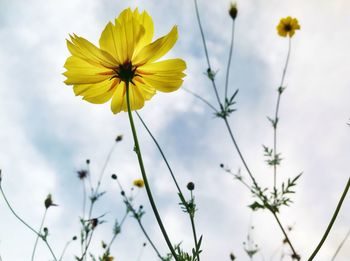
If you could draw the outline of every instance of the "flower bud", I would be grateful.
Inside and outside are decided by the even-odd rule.
[[[193,191],[195,187],[195,184],[193,182],[189,182],[187,185],[187,189],[191,191]]]
[[[230,6],[229,13],[229,14],[233,20],[235,20],[237,16],[238,11],[237,7],[237,3],[235,2],[232,3],[232,1]]]

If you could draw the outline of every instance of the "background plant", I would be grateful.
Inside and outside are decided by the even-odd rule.
[[[77,23],[75,11],[64,3],[53,6],[43,6],[38,0],[31,8],[24,3],[11,1],[3,10],[23,13],[23,19],[18,20],[11,16],[2,16],[6,23],[2,25],[3,46],[1,56],[10,61],[2,70],[1,86],[13,86],[9,88],[0,88],[2,97],[13,98],[13,103],[2,102],[0,112],[4,128],[1,133],[4,148],[1,152],[6,185],[10,189],[9,196],[19,210],[25,210],[27,205],[34,206],[29,214],[34,215],[31,219],[39,224],[42,213],[42,201],[50,191],[60,206],[76,206],[77,214],[81,212],[81,200],[72,200],[72,196],[80,192],[80,183],[71,181],[76,169],[80,167],[87,157],[92,159],[100,170],[115,133],[127,133],[125,120],[116,121],[105,109],[94,109],[80,105],[61,88],[61,79],[57,79],[62,61],[56,55],[65,56],[63,40],[67,31],[75,31],[88,23],[89,35],[99,32],[105,22],[123,8],[119,3],[105,3],[97,6],[88,0],[81,6],[76,2],[83,14]],[[281,149],[287,156],[285,168],[299,161],[305,174],[300,189],[309,195],[301,200],[297,197],[295,208],[300,204],[303,210],[311,212],[305,217],[304,213],[294,213],[305,218],[292,232],[297,235],[309,232],[316,238],[328,219],[324,213],[329,211],[329,205],[333,206],[335,198],[327,196],[320,199],[314,191],[326,187],[331,191],[340,191],[344,181],[344,170],[347,166],[347,143],[348,127],[342,128],[349,117],[346,99],[348,92],[346,76],[347,60],[346,48],[349,44],[343,27],[347,21],[343,11],[334,4],[314,2],[306,7],[300,0],[292,3],[281,3],[271,12],[271,6],[265,2],[252,6],[248,3],[241,3],[241,10],[250,7],[256,18],[253,22],[248,12],[240,13],[242,40],[239,58],[233,66],[245,69],[243,61],[253,62],[249,70],[236,71],[234,80],[246,82],[253,73],[258,79],[247,86],[246,93],[241,90],[235,122],[243,130],[239,134],[249,154],[259,158],[256,168],[262,167],[261,143],[269,145],[271,131],[264,117],[271,114],[271,106],[275,101],[275,90],[271,86],[270,77],[280,77],[281,61],[276,59],[285,55],[285,49],[276,49],[278,39],[274,45],[271,40],[275,35],[275,22],[289,9],[293,9],[305,26],[302,38],[303,44],[298,46],[298,53],[294,58],[295,67],[289,76],[288,85],[303,88],[303,96],[287,89],[288,100],[284,100],[285,116],[289,123],[281,130],[282,136],[298,138],[287,140]],[[166,151],[174,166],[180,169],[180,183],[186,186],[189,176],[195,182],[199,193],[197,200],[202,209],[207,209],[208,216],[233,216],[235,220],[213,230],[207,224],[207,219],[199,220],[199,227],[209,227],[208,241],[215,242],[216,236],[228,231],[232,240],[222,247],[231,252],[233,245],[241,246],[247,226],[236,231],[240,238],[235,238],[232,226],[245,221],[250,210],[243,211],[241,203],[236,206],[220,203],[223,197],[249,203],[239,185],[234,186],[227,175],[216,176],[218,163],[231,161],[231,154],[224,151],[217,160],[213,158],[206,141],[216,139],[217,144],[225,144],[217,127],[203,109],[202,104],[185,93],[179,93],[169,98],[163,97],[141,112],[146,121],[150,122],[162,144],[166,144]],[[228,35],[222,32],[226,23],[228,2],[224,1],[212,8],[203,8],[204,22],[217,30],[210,31],[210,40],[229,43]],[[198,35],[193,35],[195,19],[191,20],[191,26],[185,24],[189,16],[185,10],[194,10],[191,2],[172,9],[182,11],[168,24],[179,23],[185,39],[197,43]],[[191,55],[189,44],[185,41],[179,43],[177,52],[185,51],[186,57],[194,59],[191,67],[198,79],[192,88],[198,91],[207,84],[201,69],[196,69],[198,64],[203,64],[202,56]],[[108,173],[115,169],[126,174],[123,178],[132,180],[133,171],[128,166],[121,166],[120,162],[129,162],[126,155],[117,151],[115,166],[111,166]],[[32,240],[33,235],[22,230],[2,206],[0,211],[3,222],[13,229],[20,229],[24,239]],[[318,26],[314,26],[315,19],[303,15],[306,11],[311,14],[316,5],[327,12]],[[331,244],[341,242],[348,228],[340,223],[334,232]],[[66,216],[57,208],[47,222],[59,221],[60,226],[66,228]],[[163,174],[155,178],[161,196],[167,195],[168,189]],[[293,154],[290,144],[303,146],[306,140],[310,140],[309,147],[304,146],[302,155]],[[185,171],[176,155],[192,156],[196,166],[187,161]],[[181,124],[183,147],[177,148],[178,140],[171,133],[179,133],[179,119]],[[195,156],[194,149],[201,149],[201,157],[206,156],[216,164],[201,161]],[[7,257],[7,249],[1,232],[0,254]],[[59,228],[50,232],[61,238],[70,239],[70,233],[61,234]],[[203,137],[199,144],[193,145],[193,133],[202,133]],[[34,190],[28,198],[27,184],[42,187],[42,191]],[[259,214],[253,218],[268,225],[269,219]],[[48,17],[46,27],[32,17]],[[125,152],[131,143],[129,137],[125,137],[125,145],[119,149]],[[57,20],[62,14],[69,25],[58,25]],[[219,48],[215,54],[216,59],[226,61]],[[296,219],[288,212],[282,214],[290,218],[289,224],[294,224]],[[9,77],[11,72],[22,71],[22,77]],[[91,23],[91,17],[104,17],[101,22]],[[166,202],[165,210],[168,204],[177,205],[177,198]],[[218,186],[214,188],[210,182],[214,175]],[[106,194],[106,204],[110,205],[114,201]],[[40,63],[44,64],[40,70],[30,71]],[[249,94],[253,90],[262,95],[253,97]],[[24,28],[32,28],[31,39]],[[151,167],[151,172],[159,167],[156,161]],[[346,209],[340,220],[348,220]],[[309,230],[306,224],[313,224],[318,228]],[[169,3],[162,3],[160,8],[165,11]],[[48,85],[58,89],[54,96]],[[237,256],[245,256],[243,252],[234,249]],[[155,152],[145,139],[147,150]],[[31,88],[23,88],[28,82],[31,78]],[[161,13],[152,7],[152,11],[147,7],[150,13]],[[228,252],[215,254],[225,258]],[[212,23],[212,16],[217,17],[217,24]],[[327,249],[321,255],[331,256]],[[251,128],[244,124],[248,117]],[[256,235],[263,237],[265,229]],[[131,225],[128,231],[133,234],[134,229]],[[96,125],[106,126],[102,131]],[[263,129],[259,135],[255,128]],[[209,209],[213,204],[221,207]],[[228,214],[231,210],[240,215]],[[261,111],[261,115],[255,115],[255,111]],[[153,118],[159,119],[153,125]],[[66,240],[61,240],[61,248]],[[217,73],[223,74],[224,68]],[[166,119],[158,115],[167,115]],[[300,124],[300,119],[307,123]],[[153,257],[153,250],[148,252]],[[24,63],[23,56],[28,57]],[[189,78],[190,83],[196,80]],[[1,227],[1,231],[9,229]],[[338,154],[333,152],[345,151]],[[14,154],[16,161],[13,165]]]

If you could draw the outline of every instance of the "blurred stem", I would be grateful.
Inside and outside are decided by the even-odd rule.
[[[1,181],[1,169],[0,171],[0,191],[7,205],[14,216],[23,224],[29,229],[33,232],[44,241],[50,252],[55,261],[57,261],[57,259],[51,247],[47,241],[47,240],[43,238],[40,234],[20,217],[18,215],[14,210],[10,204],[2,188]]]
[[[181,89],[189,93],[195,97],[199,99],[206,104],[213,110],[214,110],[215,113],[218,113],[219,112],[210,102],[194,92],[191,91],[184,87],[181,88]]]
[[[210,62],[208,51],[205,38],[204,33],[201,22],[199,12],[197,1],[198,0],[194,0],[196,15],[199,27],[204,48],[208,67],[207,72],[208,74],[213,72],[211,67]],[[220,104],[220,108],[222,108],[222,104],[221,104],[217,89],[214,79],[214,77],[209,77],[210,81],[211,80],[215,94],[216,97],[219,104]]]
[[[225,99],[227,99],[227,95],[229,79],[230,69],[232,56],[234,43],[234,39],[235,25],[235,19],[232,19],[232,26],[231,41],[229,53],[227,68],[226,74],[225,87]]]
[[[41,231],[42,231],[43,225],[44,224],[47,212],[47,209],[49,208],[45,208],[45,211],[40,225],[39,232],[39,233],[36,238],[33,249],[31,259],[33,261],[34,259],[35,254],[37,246]]]
[[[153,242],[149,236],[142,223],[140,218],[132,204],[129,197],[127,197],[124,193],[124,195],[122,194],[124,201],[126,205],[126,216],[130,210],[131,211],[133,215],[133,216],[137,221],[143,233],[150,244],[158,256],[162,261],[163,259],[161,255]],[[119,181],[118,179],[117,182],[119,186],[121,191],[125,191],[124,190]],[[123,222],[122,220],[121,225]]]
[[[341,242],[338,247],[331,260],[332,261],[334,261],[341,249],[348,238],[350,234],[350,230],[349,230],[342,241]]]
[[[86,257],[87,251],[90,245],[93,235],[93,234],[95,230],[96,229],[92,229],[92,232],[91,230],[90,236],[85,246],[84,251],[82,254],[82,257],[78,260],[86,260]]]
[[[103,176],[105,172],[105,170],[110,160],[112,154],[116,146],[116,143],[114,143],[108,154],[101,171],[97,184],[96,189],[92,190],[92,195],[93,197],[98,195],[99,191],[99,190]],[[89,212],[88,219],[91,219],[92,215],[93,208],[96,201],[96,200],[92,201],[91,202]]]
[[[255,188],[258,189],[259,194],[260,192],[259,187],[256,181],[245,160],[237,143],[235,139],[227,118],[228,117],[221,117],[224,121],[230,136],[235,148],[238,153],[241,160],[249,176],[253,183]],[[209,57],[205,39],[201,23],[198,9],[197,0],[194,0],[197,19],[200,30],[204,48],[206,56],[208,66],[208,70],[211,71],[211,69]],[[285,235],[289,245],[292,250],[294,255],[298,256],[293,247],[288,237],[286,236],[287,234],[275,212],[271,209],[270,209],[283,233]],[[214,77],[208,77],[211,81],[214,88],[218,103],[221,109],[223,108],[222,104],[217,93],[217,90]],[[283,83],[287,67],[286,65],[285,67],[282,76],[281,84]],[[288,53],[286,64],[288,65],[289,55]],[[263,202],[267,200],[263,198]],[[269,202],[264,202],[267,203]]]
[[[60,257],[58,261],[62,261],[64,255],[68,247],[72,241],[73,240],[69,240],[68,243],[67,241],[63,249]]]
[[[136,113],[139,119],[150,136],[158,149],[163,159],[166,164],[172,178],[177,188],[178,192],[179,196],[180,194],[180,199],[185,197],[183,195],[183,194],[173,172],[167,159],[164,153],[156,139],[150,130],[145,123],[142,118],[136,110]],[[198,244],[195,226],[194,220],[194,216],[192,215],[187,211],[188,215],[189,214],[192,230],[194,239],[195,247],[197,249]],[[196,256],[198,257],[198,261],[200,261],[199,254]],[[192,190],[191,192],[191,200],[192,198]]]
[[[274,121],[273,130],[274,130],[273,137],[273,146],[274,160],[276,160],[277,152],[277,128],[279,120],[278,116],[280,103],[281,95],[283,93],[283,89],[284,81],[289,62],[290,55],[291,49],[291,37],[289,37],[288,46],[288,50],[284,68],[283,71],[279,88],[278,89],[278,93],[276,105]],[[274,170],[274,191],[276,191],[277,175],[277,166],[276,161],[274,165],[273,164]]]
[[[85,179],[81,180],[83,181],[83,204],[82,217],[85,218],[85,214],[86,202],[86,184]]]
[[[281,223],[281,222],[275,212],[271,209],[269,209],[271,213],[272,213],[276,220],[285,237],[285,238],[293,253],[293,257],[298,260],[300,260],[300,258],[298,254],[296,252],[286,232]]]
[[[317,254],[320,249],[325,241],[335,221],[337,217],[343,202],[349,189],[350,185],[350,177],[349,177],[346,185],[342,195],[339,201],[335,211],[327,228],[321,240],[312,254],[308,260],[308,261],[312,261]]]
[[[130,82],[126,81],[126,95],[128,112],[129,120],[132,132],[135,145],[134,149],[137,155],[138,160],[143,180],[145,184],[146,191],[153,211],[164,238],[167,244],[169,249],[173,256],[176,261],[179,261],[177,257],[176,253],[168,236],[163,224],[157,208],[154,201],[150,187],[148,181],[144,166],[141,152],[137,137],[136,128],[135,128],[132,114],[131,109],[129,93],[129,83]]]
[[[109,252],[112,245],[116,238],[118,234],[114,233],[114,234],[109,244],[108,245],[107,249],[108,251]],[[127,209],[119,225],[120,229],[121,229],[123,224],[127,217],[128,211]]]
[[[197,259],[198,257],[197,261],[200,261],[200,257],[198,245],[198,241],[196,231],[194,219],[194,212],[193,215],[189,213],[189,218],[190,216],[191,225],[194,239],[196,254],[197,252]],[[193,195],[191,190],[190,194],[191,192],[191,202],[193,199]],[[195,258],[195,257],[196,256],[192,257]],[[189,212],[188,210],[187,212]]]

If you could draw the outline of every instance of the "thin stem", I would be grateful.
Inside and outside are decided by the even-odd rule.
[[[194,219],[194,213],[193,215],[189,213],[191,224],[194,240],[196,253],[197,253],[197,257],[198,259],[196,260],[200,261],[200,256],[198,250],[199,250],[198,247],[198,241],[196,231]],[[191,200],[193,200],[193,195],[191,190]]]
[[[34,259],[35,254],[38,242],[40,235],[40,234],[38,234],[35,241],[32,253],[31,260],[33,261]],[[41,231],[43,227],[45,220],[47,212],[47,209],[49,208],[45,208],[45,211],[41,222],[40,227],[38,231],[40,232],[38,233],[41,233]]]
[[[166,158],[164,153],[159,144],[150,130],[145,123],[142,118],[137,111],[135,111],[137,116],[148,133],[157,147],[168,169],[179,193],[182,195],[184,195],[183,194],[172,170]]]
[[[151,137],[158,149],[163,159],[166,164],[168,169],[175,184],[177,188],[178,192],[181,196],[181,198],[184,198],[183,194],[180,188],[173,172],[164,153],[159,144],[152,133],[149,129],[145,123],[142,118],[136,110],[136,113],[139,119],[148,133]],[[194,216],[193,216],[188,212],[190,218],[192,230],[194,238],[195,246],[197,250],[198,243],[195,226],[194,220]],[[199,254],[198,255],[198,261],[200,261]],[[192,190],[191,192],[191,200],[192,198]]]
[[[203,44],[208,68],[211,68],[209,57],[208,51],[205,38],[203,29],[201,23],[199,12],[197,1],[198,0],[194,0],[196,15],[200,31]]]
[[[198,7],[197,0],[194,0],[196,15],[200,31],[205,53],[206,58],[208,67],[208,72],[206,73],[212,73],[212,71],[210,63],[208,51],[205,38],[204,33],[201,22]],[[209,77],[212,83],[213,87],[217,100],[220,105],[220,109],[222,107],[218,93],[216,85],[214,79],[214,75],[213,77]]]
[[[90,234],[90,236],[87,242],[83,253],[81,258],[78,260],[85,260],[86,258],[87,251],[90,245],[93,235],[93,234],[95,230],[93,228]]]
[[[331,260],[332,261],[334,261],[341,249],[346,241],[350,235],[350,230],[349,230],[344,238],[339,245]]]
[[[283,90],[284,81],[289,62],[290,55],[291,51],[291,39],[289,36],[288,46],[288,50],[286,58],[285,64],[282,75],[280,85],[278,89],[278,95],[276,105],[274,121],[273,128],[274,131],[273,136],[273,146],[274,160],[276,160],[277,152],[277,128],[279,119],[278,115],[279,111],[280,101]],[[276,191],[277,175],[277,166],[276,161],[273,167],[274,169],[274,191]]]
[[[133,216],[137,221],[140,227],[146,238],[158,256],[162,261],[163,259],[161,255],[153,242],[146,231],[142,224],[138,214],[135,209],[131,203],[130,197],[127,196],[122,194],[125,203],[127,208],[126,213],[125,215],[127,215],[129,211],[131,211],[133,215]],[[124,191],[118,179],[117,181],[118,185],[121,191]],[[122,224],[126,216],[124,216],[124,217],[121,223]]]
[[[226,74],[225,87],[225,99],[227,99],[227,95],[229,79],[230,69],[232,56],[234,43],[234,39],[235,23],[235,19],[232,19],[232,29],[231,40],[229,54],[227,68]]]
[[[81,180],[83,181],[83,204],[82,217],[85,218],[86,201],[86,184],[85,179]]]
[[[63,249],[60,257],[58,261],[62,261],[64,255],[68,247],[72,241],[73,240],[69,240],[65,245]]]
[[[213,110],[214,110],[215,113],[218,113],[218,111],[210,102],[199,95],[191,91],[184,87],[181,88],[181,89],[189,93],[203,102],[207,105]]]
[[[0,179],[0,191],[7,205],[14,216],[23,224],[29,229],[33,232],[43,240],[47,246],[51,254],[55,261],[57,261],[57,259],[51,247],[47,241],[46,239],[42,238],[39,232],[38,232],[27,223],[20,217],[18,215],[14,210],[10,204],[2,188],[1,183],[1,176]],[[1,175],[1,170],[0,173]]]
[[[308,260],[309,261],[313,260],[322,246],[328,235],[337,217],[343,202],[349,189],[350,185],[350,176],[349,178],[346,185],[342,195],[339,201],[335,211],[327,228],[321,240],[312,254]]]
[[[114,143],[108,154],[101,171],[97,184],[96,189],[92,191],[94,195],[98,195],[98,193],[105,170],[109,162],[113,152],[116,146],[116,143]],[[92,212],[94,204],[96,201],[96,200],[91,202],[90,206],[88,219],[91,219],[92,215]]]
[[[108,245],[107,249],[108,251],[109,252],[112,245],[116,238],[118,234],[116,233],[115,232],[109,244]],[[120,229],[121,229],[123,224],[127,217],[128,211],[127,209],[119,225]]]
[[[281,222],[276,214],[273,210],[269,209],[270,211],[273,215],[284,235],[288,245],[289,245],[293,253],[293,257],[297,259],[298,260],[300,260],[300,258],[298,254],[296,252],[286,232],[281,223]]]
[[[3,197],[7,205],[14,216],[23,224],[33,232],[37,235],[39,236],[41,234],[39,233],[33,228],[25,222],[22,218],[17,215],[17,214],[11,206],[2,188],[1,183],[0,185],[0,190]]]
[[[164,238],[175,260],[178,261],[178,259],[176,253],[168,236],[163,224],[157,208],[154,201],[145,170],[142,158],[142,156],[140,148],[138,141],[136,130],[134,124],[131,110],[129,92],[129,83],[130,82],[126,81],[126,94],[128,113],[131,128],[134,140],[135,145],[134,149],[137,155],[141,173],[144,181],[147,194],[153,211]]]
[[[225,122],[227,129],[241,160],[251,179],[254,185],[254,187],[258,189],[259,187],[255,179],[246,162],[234,137],[230,126],[228,122],[227,117],[222,117]],[[211,72],[211,68],[205,39],[200,19],[199,14],[197,2],[197,0],[194,0],[197,19],[200,30],[207,61],[208,67],[208,71]],[[209,77],[212,83],[216,96],[220,108],[223,108],[222,103],[221,103],[218,95],[214,77]],[[285,235],[288,240],[289,240],[286,233],[277,216],[274,211],[270,209],[279,225],[282,231]],[[282,75],[281,84],[282,86],[284,79],[287,67],[286,65],[285,67]],[[290,241],[288,241],[289,244],[293,252],[293,253],[296,257],[298,256],[295,251]],[[290,51],[288,51],[287,59],[286,63],[288,66],[289,55]],[[290,48],[290,43],[289,46]]]
[[[223,118],[230,136],[236,150],[237,151],[240,158],[247,172],[253,183],[256,188],[258,187],[258,185],[254,177],[247,164],[235,139],[233,133],[226,117],[224,118]]]

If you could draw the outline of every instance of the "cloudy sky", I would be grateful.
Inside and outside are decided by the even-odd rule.
[[[215,103],[214,94],[204,74],[206,63],[192,1],[181,1],[41,0],[0,0],[0,166],[3,175],[2,186],[7,196],[19,215],[35,228],[39,227],[44,210],[43,202],[48,193],[52,193],[54,200],[60,206],[49,210],[46,224],[50,232],[49,240],[58,256],[67,240],[79,234],[79,216],[82,210],[82,185],[76,176],[76,171],[85,167],[85,159],[90,158],[92,179],[96,181],[117,134],[122,134],[124,139],[114,150],[101,187],[108,192],[98,204],[93,213],[96,217],[106,213],[104,225],[99,226],[92,245],[92,251],[99,253],[101,239],[109,241],[114,219],[123,217],[124,208],[118,187],[109,177],[111,173],[116,173],[125,188],[129,188],[133,180],[140,177],[126,113],[113,115],[108,104],[98,106],[89,104],[74,96],[72,88],[64,84],[63,65],[68,55],[65,40],[70,33],[76,33],[96,44],[105,25],[127,7],[147,10],[154,20],[156,37],[166,34],[176,23],[179,27],[179,40],[167,57],[180,57],[186,60],[188,66],[184,86]],[[239,144],[258,181],[267,186],[272,185],[272,170],[265,165],[261,144],[271,146],[273,132],[265,117],[273,114],[278,87],[288,46],[287,39],[278,37],[275,28],[280,18],[290,15],[298,18],[302,28],[293,38],[291,59],[285,83],[287,87],[281,101],[278,145],[284,159],[278,173],[279,182],[303,172],[292,207],[282,210],[280,217],[284,224],[293,227],[290,237],[304,261],[311,254],[325,230],[349,176],[350,129],[346,124],[350,117],[350,51],[350,4],[348,0],[270,1],[238,1],[239,13],[236,24],[236,35],[230,82],[230,93],[239,88],[237,111],[231,116],[230,121]],[[253,213],[246,207],[252,200],[247,190],[219,168],[221,162],[236,170],[242,167],[222,121],[214,117],[210,109],[186,92],[180,90],[170,94],[158,94],[139,111],[163,148],[183,189],[189,180],[196,184],[195,194],[198,206],[197,219],[197,232],[203,235],[203,260],[229,260],[228,256],[231,251],[241,260],[249,260],[242,248],[250,226],[254,226],[253,237],[260,249],[255,260],[280,260],[282,235],[270,213],[264,212]],[[179,209],[176,191],[165,166],[149,136],[137,120],[137,127],[150,181],[165,224],[173,242],[183,242],[183,246],[190,250],[192,242],[189,220]],[[213,69],[218,70],[217,83],[222,94],[230,37],[231,21],[227,13],[229,0],[198,0]],[[36,236],[16,220],[0,196],[0,255],[3,260],[22,261],[30,258]],[[145,239],[133,218],[128,218],[111,251],[118,261],[136,261]],[[316,260],[330,260],[336,249],[350,228],[350,201],[348,197],[329,237]],[[137,194],[137,204],[144,204],[146,211],[144,224],[162,253],[166,253],[167,249],[156,224],[143,190]],[[40,242],[35,260],[50,260],[50,253]],[[350,244],[348,240],[336,260],[350,260]],[[73,254],[79,254],[79,244],[75,241],[68,250],[65,260],[72,260]],[[144,250],[142,260],[156,260],[156,256],[149,246]]]

